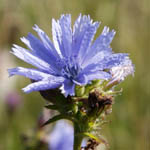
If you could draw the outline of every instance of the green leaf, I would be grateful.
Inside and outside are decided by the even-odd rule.
[[[88,132],[84,133],[84,135],[89,137],[97,141],[97,142],[105,144],[107,147],[108,145],[108,143],[102,138],[96,136],[90,133],[86,133]]]
[[[57,110],[59,108],[55,105],[48,104],[48,105],[43,106],[48,109]]]
[[[63,119],[72,120],[70,121],[74,120],[70,117],[72,116],[64,115],[58,115],[54,116],[53,118],[51,118],[42,125],[43,126],[47,125],[56,121]]]

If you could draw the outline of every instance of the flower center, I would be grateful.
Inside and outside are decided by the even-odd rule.
[[[73,56],[75,57],[71,57],[64,60],[64,65],[61,71],[63,77],[64,76],[66,78],[71,79],[71,80],[76,78],[78,75],[80,71],[80,67],[78,63],[77,62],[77,57]]]

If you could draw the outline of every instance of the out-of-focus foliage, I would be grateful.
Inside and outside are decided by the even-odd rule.
[[[19,90],[30,82],[21,77],[14,77],[9,79],[6,69],[18,66],[25,66],[25,64],[18,60],[12,55],[9,54],[10,48],[14,42],[21,46],[19,38],[27,35],[28,32],[33,32],[32,27],[34,24],[38,24],[44,31],[47,31],[48,35],[51,35],[51,25],[50,23],[52,18],[58,18],[63,13],[71,13],[73,20],[81,13],[84,14],[90,14],[91,18],[102,22],[101,26],[106,25],[117,31],[117,33],[112,43],[113,50],[116,52],[128,52],[135,65],[135,78],[129,77],[119,86],[124,88],[122,95],[117,97],[115,105],[113,105],[113,112],[110,117],[111,123],[105,125],[102,133],[106,137],[110,144],[111,150],[146,150],[150,149],[150,144],[149,142],[150,136],[150,71],[149,67],[150,61],[149,56],[150,58],[150,21],[148,20],[150,17],[150,0],[71,0],[0,0],[0,150],[24,150],[22,143],[22,135],[25,133],[31,134],[31,129],[36,127],[36,123],[42,109],[44,102],[39,93],[36,92],[28,95]],[[13,103],[17,106],[11,109]],[[98,34],[102,31],[99,29]],[[17,98],[17,102],[13,101]]]

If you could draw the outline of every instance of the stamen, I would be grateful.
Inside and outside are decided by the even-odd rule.
[[[77,57],[73,56],[75,57],[71,56],[73,57],[68,58],[64,60],[64,65],[61,72],[63,76],[67,78],[72,80],[72,79],[76,78],[80,71],[81,70],[79,65],[77,61]]]

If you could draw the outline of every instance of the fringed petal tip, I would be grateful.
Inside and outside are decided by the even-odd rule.
[[[37,31],[41,30],[38,25],[34,24],[35,25],[31,28],[36,31]]]
[[[75,84],[72,82],[68,80],[65,80],[63,84],[60,88],[60,89],[62,93],[62,95],[63,93],[65,97],[70,96],[68,95],[73,96],[75,95]]]
[[[31,92],[29,88],[25,87],[26,88],[22,88],[22,91],[27,94],[32,92],[32,90]]]

